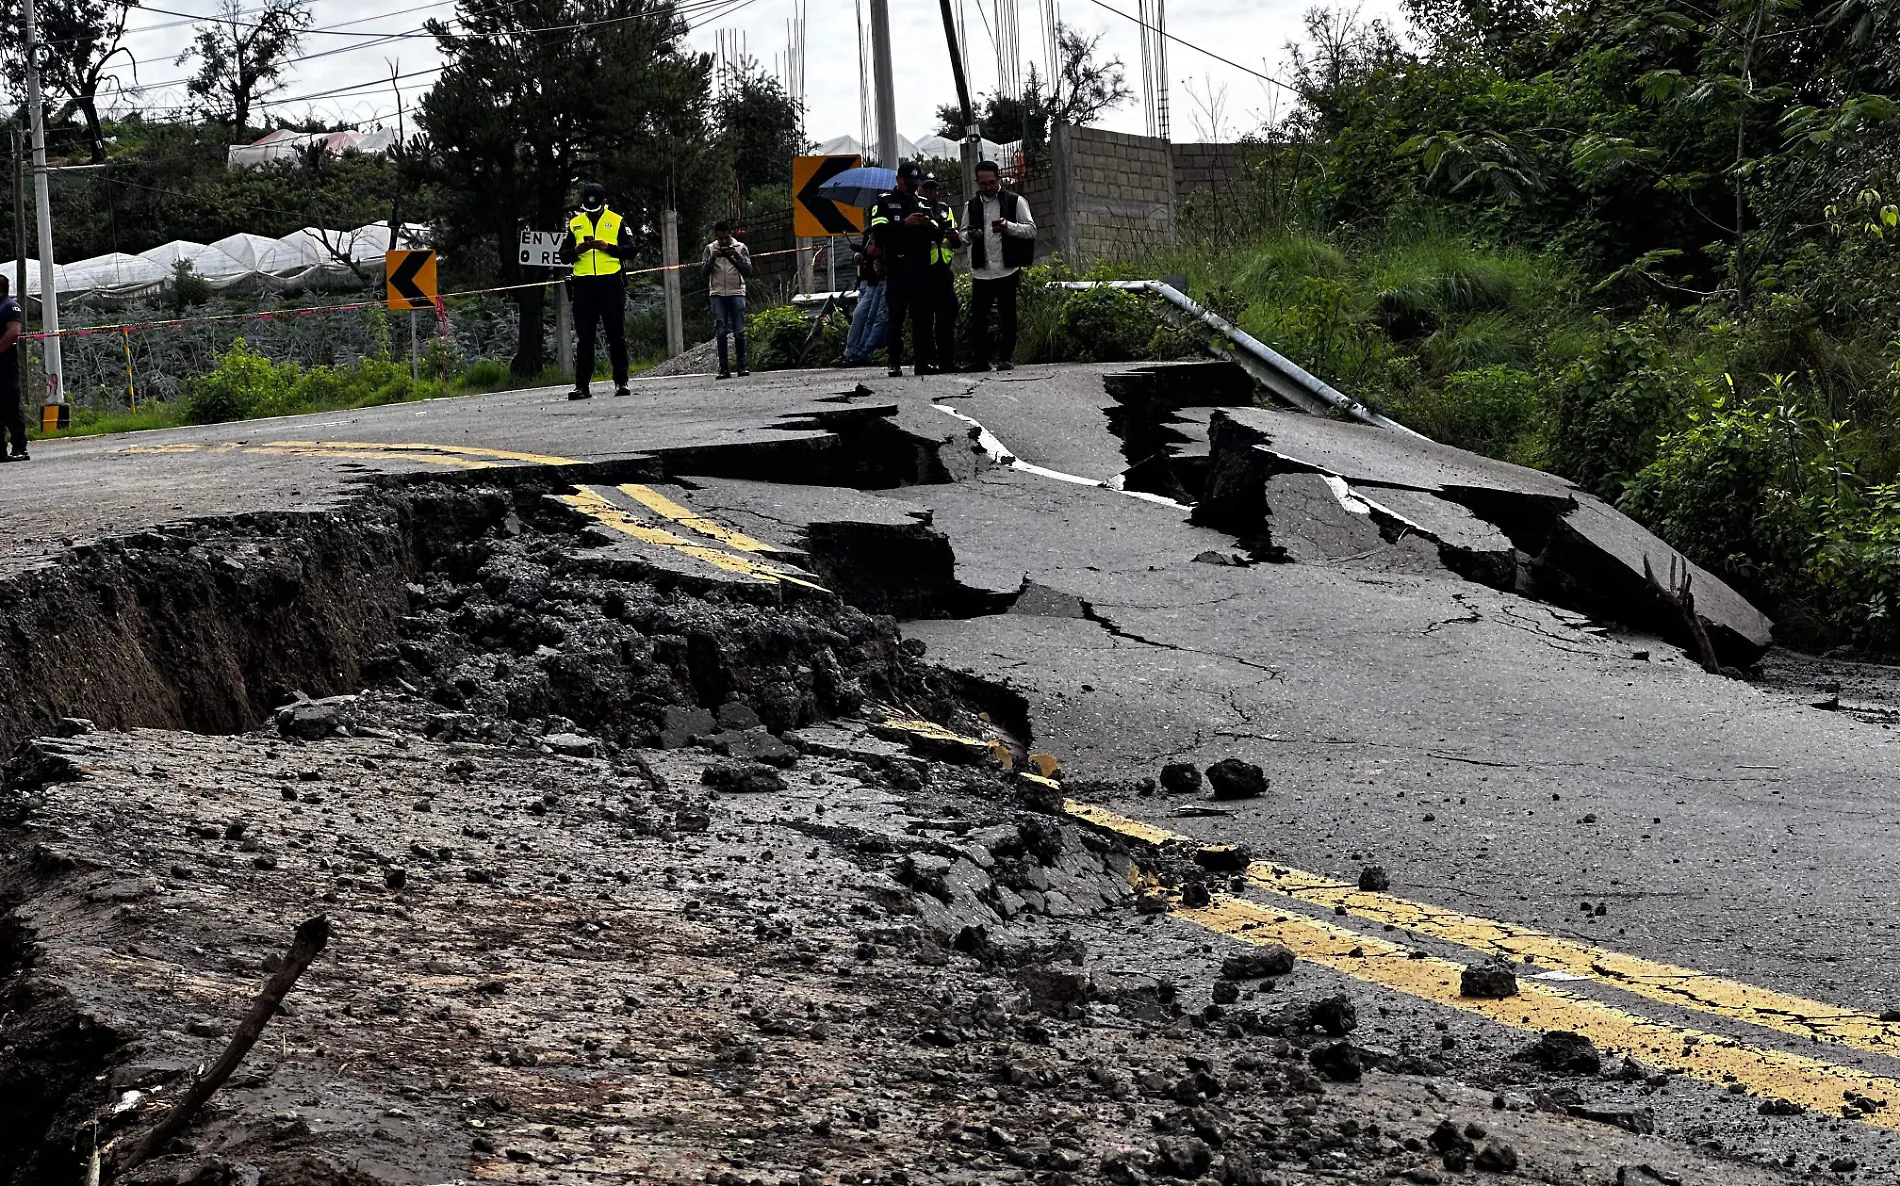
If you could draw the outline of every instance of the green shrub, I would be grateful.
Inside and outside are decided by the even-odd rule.
[[[1691,374],[1671,357],[1656,319],[1646,319],[1606,328],[1600,342],[1564,370],[1554,388],[1547,448],[1550,465],[1559,473],[1600,496],[1615,500],[1628,480],[1655,458],[1660,437],[1680,424],[1681,412],[1695,389]]]
[[[840,313],[828,317],[813,339],[814,324],[795,305],[785,304],[750,314],[747,319],[749,369],[766,370],[826,365],[842,356],[849,325],[848,317]]]
[[[209,374],[188,379],[183,385],[182,401],[184,421],[190,424],[211,424],[272,414],[289,393],[297,378],[294,368],[273,363],[267,358],[249,349],[241,337],[219,359],[217,367]]]
[[[1056,316],[1055,336],[1065,360],[1088,363],[1129,361],[1148,357],[1148,345],[1156,334],[1157,314],[1144,298],[1124,289],[1102,288],[1068,290]]]
[[[1454,372],[1435,385],[1418,385],[1395,403],[1390,411],[1404,422],[1440,442],[1501,459],[1520,460],[1526,448],[1523,440],[1537,425],[1543,406],[1544,378],[1508,366],[1498,365]]]
[[[507,386],[511,380],[509,365],[506,359],[479,359],[453,379],[453,385],[464,390],[495,390]]]

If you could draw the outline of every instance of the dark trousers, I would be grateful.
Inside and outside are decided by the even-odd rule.
[[[890,367],[895,368],[902,366],[905,321],[908,316],[912,333],[915,365],[928,367],[934,363],[933,312],[930,285],[929,266],[926,261],[895,258],[887,261],[886,287],[887,317],[886,347]]]
[[[995,310],[999,333],[997,361],[1013,361],[1017,340],[1018,294],[1021,272],[1017,271],[1003,278],[991,280],[972,278],[972,320],[971,333],[976,353],[975,364],[980,367],[990,364],[990,325],[991,309]]]
[[[595,359],[597,321],[604,324],[613,377],[617,388],[627,383],[629,367],[628,347],[625,336],[625,288],[623,276],[617,275],[572,277],[570,289],[577,332],[576,386],[585,386],[592,378]]]
[[[955,364],[956,325],[959,312],[953,268],[947,264],[932,264],[929,271],[932,317],[934,327],[935,361],[938,367],[945,370],[953,369]]]
[[[16,378],[11,381],[0,380],[0,447],[6,446],[9,435],[11,452],[17,455],[27,452],[28,444],[27,432],[20,384]],[[12,363],[0,363],[0,367],[16,369]]]

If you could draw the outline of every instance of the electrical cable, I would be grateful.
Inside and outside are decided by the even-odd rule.
[[[1243,65],[1221,55],[1150,24],[1138,17],[1116,8],[1102,0],[1089,0],[1095,5],[1109,12],[1127,19],[1141,27],[1194,51],[1264,81],[1272,83],[1296,94],[1298,89],[1280,79]]]

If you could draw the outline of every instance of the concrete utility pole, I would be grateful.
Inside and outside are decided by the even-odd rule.
[[[27,178],[25,136],[17,121],[11,127],[13,155],[15,168],[14,185],[14,204],[16,264],[14,282],[14,294],[25,314],[27,297],[26,289],[27,283],[26,260],[27,229],[25,199],[25,187]],[[22,393],[24,393],[25,366],[21,364]],[[24,358],[26,352],[23,348],[16,357]]]
[[[878,163],[882,167],[894,169],[898,166],[900,152],[895,109],[894,80],[888,0],[868,0],[872,30],[873,76],[877,116],[878,141],[877,145]]]
[[[963,198],[967,203],[975,193],[975,169],[980,141],[980,128],[977,122],[963,66],[963,58],[958,39],[955,20],[950,0],[939,0],[964,129],[961,147]]]
[[[663,282],[668,357],[674,357],[683,352],[683,310],[679,269],[678,218],[676,209],[665,209],[662,216]]]
[[[49,336],[43,339],[43,358],[46,377],[46,403],[56,405],[65,403],[62,380],[63,368],[58,310],[46,165],[44,119],[40,81],[42,48],[38,39],[34,0],[23,0],[22,19],[27,65],[27,96],[30,122],[41,280],[42,328]]]

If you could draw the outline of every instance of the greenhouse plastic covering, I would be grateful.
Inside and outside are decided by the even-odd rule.
[[[133,256],[117,252],[56,266],[56,289],[63,295],[126,298],[155,293],[170,284],[175,266],[183,259],[217,292],[289,292],[370,288],[381,276],[384,254],[390,246],[389,223],[374,223],[351,230],[303,229],[278,239],[243,232],[209,244],[178,239]],[[426,246],[426,226],[404,223],[397,238],[397,247]],[[26,293],[36,296],[41,289],[38,260],[27,260]],[[15,262],[0,263],[0,273],[13,277]]]

